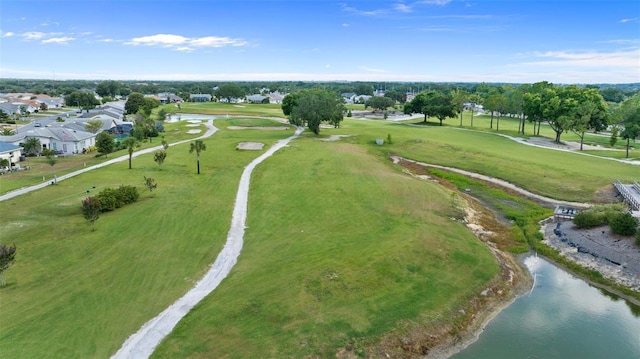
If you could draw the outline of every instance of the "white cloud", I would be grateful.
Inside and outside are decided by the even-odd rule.
[[[70,41],[72,41],[76,39],[72,37],[58,37],[56,38],[51,38],[42,40],[42,43],[49,43],[66,44]]]
[[[136,46],[140,45],[149,46],[158,46],[168,48],[172,48],[179,51],[192,51],[196,48],[215,48],[229,46],[244,46],[248,44],[246,41],[239,39],[234,39],[227,37],[221,37],[211,36],[196,38],[190,38],[179,35],[167,34],[159,34],[155,35],[134,38],[124,44]]]
[[[627,22],[635,23],[640,22],[640,18],[636,17],[634,18],[628,18],[622,19],[621,18],[620,23],[629,23]]]
[[[1,32],[0,30],[0,37],[11,37],[15,35],[13,32]]]
[[[535,52],[532,56],[543,60],[535,61],[525,62],[520,65],[553,66],[571,66],[594,67],[632,67],[638,69],[640,54],[640,48],[635,48],[611,52],[600,52],[588,51],[582,52],[560,51]]]
[[[409,6],[403,3],[398,3],[394,5],[394,9],[400,12],[402,12],[407,13],[412,12],[412,8]]]
[[[422,0],[424,1],[419,1],[419,3],[426,4],[443,6],[446,5],[452,1],[453,0]]]
[[[43,38],[47,36],[47,34],[42,32],[26,32],[21,35],[27,40],[38,40]]]
[[[350,24],[346,23],[343,23],[342,26],[345,27],[350,27]]]

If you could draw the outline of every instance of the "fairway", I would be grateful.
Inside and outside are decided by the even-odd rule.
[[[450,126],[418,126],[401,123],[346,119],[338,129],[324,127],[318,137],[308,131],[254,169],[250,192],[244,249],[229,277],[178,324],[175,331],[158,347],[155,357],[250,357],[263,352],[272,357],[326,357],[346,348],[357,354],[390,336],[416,327],[426,332],[447,323],[499,274],[499,266],[491,251],[455,218],[461,213],[451,191],[436,183],[412,177],[388,159],[393,154],[423,162],[459,168],[504,179],[538,194],[569,201],[589,201],[613,179],[637,178],[638,166],[577,154],[527,146],[489,132],[461,129]],[[18,245],[17,261],[6,273],[8,286],[0,289],[0,352],[9,357],[103,358],[112,355],[131,334],[189,290],[207,270],[224,244],[242,168],[264,151],[236,151],[237,143],[247,141],[265,143],[265,149],[294,131],[286,130],[227,129],[231,126],[277,127],[283,124],[266,118],[222,118],[214,122],[221,131],[204,140],[208,148],[201,155],[201,175],[196,174],[195,154],[189,153],[189,143],[170,147],[164,164],[158,167],[151,154],[134,157],[131,171],[124,161],[0,203],[2,241]],[[81,199],[106,187],[137,185],[142,195],[140,201],[101,216],[93,233],[79,211]],[[143,188],[143,177],[153,177],[160,186],[152,193]],[[185,139],[184,123],[169,127],[177,139]],[[375,138],[385,138],[385,145],[375,145]],[[17,186],[5,178],[2,183]]]

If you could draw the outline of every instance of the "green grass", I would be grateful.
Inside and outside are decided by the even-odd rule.
[[[216,357],[239,358],[252,357],[259,353],[272,357],[331,357],[341,347],[373,341],[405,321],[418,321],[454,311],[498,272],[495,260],[484,245],[470,234],[463,225],[449,220],[452,211],[449,192],[434,184],[408,177],[382,159],[369,155],[358,146],[337,142],[322,142],[311,136],[295,142],[256,169],[250,194],[249,221],[242,256],[230,275],[213,294],[195,308],[157,350],[155,357]]]
[[[180,109],[174,104],[164,105],[154,111],[157,112],[161,107],[169,113],[197,114],[220,115],[236,115],[251,116],[274,117],[283,117],[281,105],[275,104],[257,104],[241,103],[237,104],[217,102],[187,102],[180,104]]]
[[[103,358],[113,354],[130,334],[188,290],[214,260],[225,241],[240,174],[244,166],[262,151],[235,151],[237,141],[258,138],[268,146],[287,135],[284,131],[223,131],[206,140],[207,148],[201,155],[201,175],[196,174],[195,155],[188,152],[188,143],[170,148],[165,163],[160,168],[149,154],[135,158],[132,170],[128,170],[125,161],[1,203],[2,215],[2,243],[15,243],[18,248],[16,264],[6,272],[8,286],[0,290],[0,353],[7,358],[63,357],[68,358]],[[115,187],[122,184],[138,186],[143,195],[139,202],[101,216],[93,233],[79,211],[81,199],[106,187]],[[154,178],[159,186],[150,196],[143,187],[143,176]]]
[[[508,180],[531,191],[566,200],[590,200],[595,192],[613,179],[637,179],[638,167],[593,157],[525,146],[488,132],[460,130],[454,126],[414,126],[378,121],[345,120],[340,129],[322,129],[320,137],[307,132],[257,167],[253,175],[244,250],[230,276],[184,320],[159,348],[156,357],[251,357],[259,353],[269,357],[334,357],[336,348],[363,348],[391,332],[400,333],[409,326],[446,322],[497,274],[497,263],[486,247],[450,216],[458,215],[449,191],[433,183],[408,177],[387,159],[392,153],[429,163],[457,167]],[[244,166],[264,151],[236,151],[237,142],[254,141],[271,145],[292,131],[224,130],[205,140],[208,149],[201,154],[201,175],[196,175],[195,155],[188,152],[189,143],[169,148],[166,162],[159,167],[149,154],[134,158],[132,171],[125,161],[1,203],[0,241],[18,246],[17,263],[6,272],[8,286],[0,289],[0,354],[8,358],[37,357],[104,358],[114,353],[131,333],[186,292],[210,266],[226,239],[238,181]],[[139,202],[101,216],[93,233],[79,211],[81,199],[104,188],[122,185],[137,185],[143,194]],[[277,116],[274,106],[248,105],[242,109],[228,104],[205,104],[211,113],[235,108],[245,116]],[[516,223],[523,213],[537,214],[525,205],[486,189],[487,199],[495,197]],[[281,125],[261,118],[218,118],[216,127]],[[185,123],[166,124],[167,140],[187,138]],[[0,178],[0,187],[22,186],[28,179]],[[143,188],[143,176],[154,178],[160,186],[151,194]],[[318,141],[334,134],[352,135],[337,142]],[[394,142],[378,147],[373,141],[391,134]],[[528,223],[513,238],[528,237]],[[69,162],[66,166],[65,172],[83,164]],[[511,131],[503,119],[500,130]]]

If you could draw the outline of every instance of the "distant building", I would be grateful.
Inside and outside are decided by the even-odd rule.
[[[212,95],[210,94],[191,94],[189,98],[191,102],[208,102],[212,100]]]

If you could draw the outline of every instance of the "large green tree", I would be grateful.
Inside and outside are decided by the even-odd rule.
[[[206,144],[201,140],[196,140],[190,144],[190,148],[189,152],[191,153],[196,152],[197,168],[197,174],[200,174],[200,153],[205,150],[206,150]]]
[[[125,104],[125,110],[127,114],[137,114],[141,107],[145,106],[145,98],[143,94],[138,92],[134,92],[129,95]]]
[[[297,103],[298,95],[297,93],[288,93],[283,99],[281,106],[283,113],[286,117],[290,115],[293,108]]]
[[[106,156],[113,151],[115,146],[114,139],[113,135],[106,131],[101,131],[96,137],[96,146],[98,153]]]
[[[427,92],[420,92],[409,102],[405,104],[404,109],[404,113],[407,114],[416,113],[420,113],[424,115],[424,123],[428,122],[427,121],[428,115],[425,111],[425,107],[427,102]]]
[[[246,94],[244,89],[236,84],[230,83],[228,84],[224,84],[220,86],[216,92],[216,97],[220,99],[222,98],[226,99],[230,103],[234,99],[244,98]]]
[[[390,107],[395,106],[395,100],[391,99],[393,98],[378,96],[372,96],[372,97],[368,99],[365,103],[365,107],[370,107],[374,109],[374,111],[377,110],[383,111]]]
[[[456,107],[456,108],[460,115],[460,121],[459,126],[462,126],[463,116],[463,112],[467,102],[469,98],[469,92],[463,89],[456,89],[456,90],[452,92],[451,97],[452,95],[452,101]]]
[[[591,88],[575,88],[572,97],[575,101],[574,105],[570,110],[569,116],[571,117],[572,121],[569,129],[580,137],[580,150],[583,149],[584,136],[587,131],[591,131],[598,132],[606,129],[610,122],[610,118],[606,103],[597,89]]]
[[[636,95],[624,101],[620,107],[617,110],[614,115],[619,122],[622,123],[623,129],[620,134],[620,137],[626,140],[626,157],[629,157],[630,142],[640,138],[640,95],[636,94]]]
[[[452,96],[448,93],[443,93],[439,91],[431,90],[426,93],[426,102],[423,106],[422,111],[426,116],[433,116],[437,118],[442,126],[443,121],[447,118],[456,116],[456,106],[452,99]]]
[[[96,92],[99,96],[104,97],[108,96],[113,98],[121,94],[120,91],[122,84],[119,82],[111,80],[106,80],[108,81],[103,81],[99,83],[96,87]]]
[[[87,110],[92,109],[99,105],[100,101],[95,97],[94,93],[86,91],[74,91],[64,97],[65,105],[69,107],[78,106],[82,110]]]
[[[342,120],[344,115],[345,109],[344,100],[339,94],[325,90],[317,89],[301,91],[298,95],[297,103],[293,108],[290,115],[290,122],[297,126],[302,126],[306,125],[314,134],[319,134],[321,122],[328,122],[337,128]]]

